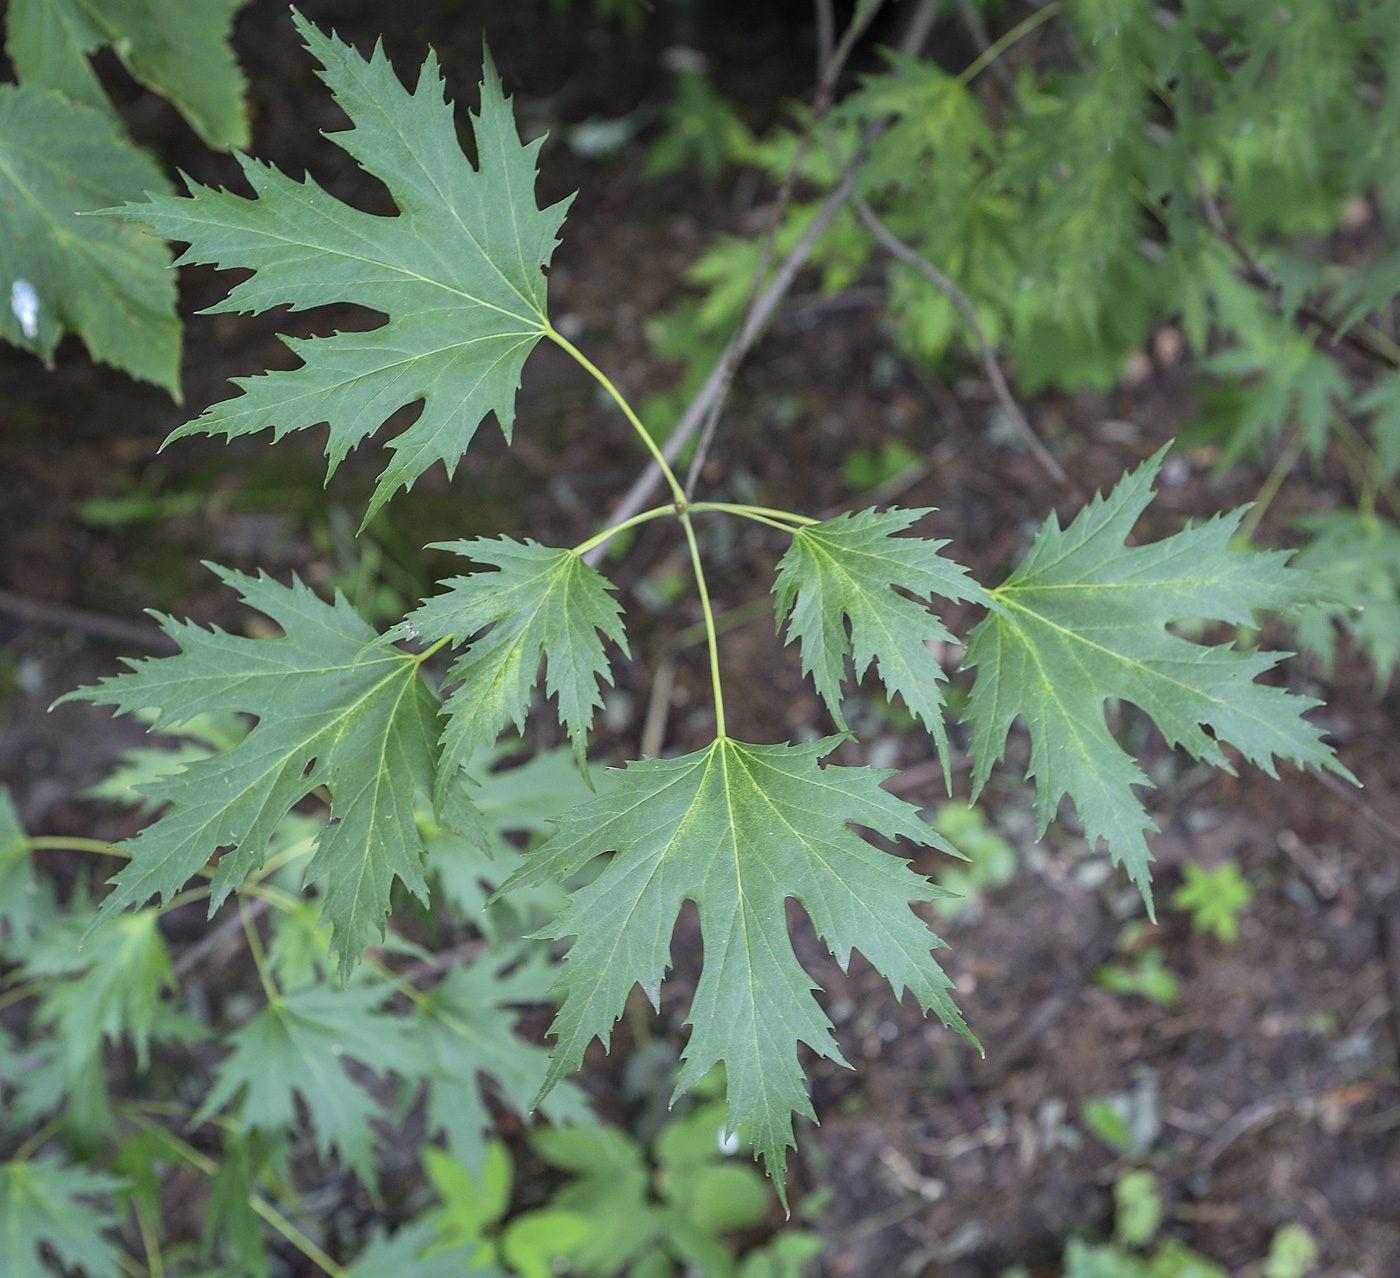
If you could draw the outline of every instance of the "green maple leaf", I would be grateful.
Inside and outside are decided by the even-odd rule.
[[[51,1249],[64,1268],[80,1272],[88,1278],[120,1278],[119,1249],[102,1237],[102,1232],[120,1225],[111,1209],[92,1203],[91,1198],[106,1198],[125,1184],[120,1179],[61,1162],[57,1157],[44,1157],[0,1163],[0,1271],[8,1278],[53,1278],[53,1272],[42,1253]]]
[[[431,643],[453,636],[459,640],[487,631],[467,648],[448,673],[447,682],[461,684],[445,703],[449,720],[443,735],[443,771],[452,774],[479,750],[491,748],[508,721],[523,731],[543,654],[546,659],[546,689],[558,702],[560,720],[570,733],[580,768],[585,768],[586,733],[601,702],[598,677],[610,681],[601,635],[628,651],[619,606],[609,594],[610,584],[573,551],[503,538],[444,543],[437,546],[500,569],[448,580],[448,591],[427,601],[390,634],[418,634]]]
[[[245,0],[74,0],[11,0],[7,17],[6,49],[21,82],[55,89],[71,99],[115,117],[112,106],[86,57],[98,49],[110,45],[134,79],[171,101],[209,146],[246,146],[248,131],[242,100],[244,81],[228,43],[234,13]]]
[[[973,791],[978,792],[1002,753],[1013,718],[1023,715],[1033,744],[1028,772],[1034,778],[1041,835],[1066,793],[1073,799],[1091,847],[1104,839],[1115,864],[1124,863],[1151,908],[1148,847],[1143,832],[1157,829],[1132,787],[1150,782],[1112,737],[1102,708],[1109,697],[1130,701],[1151,717],[1168,743],[1233,774],[1234,768],[1220,746],[1226,742],[1274,777],[1274,757],[1348,774],[1301,712],[1318,703],[1253,681],[1285,655],[1195,644],[1167,630],[1170,623],[1208,620],[1251,626],[1258,609],[1288,610],[1326,594],[1312,575],[1287,566],[1288,552],[1248,552],[1229,547],[1244,511],[1220,515],[1148,546],[1124,546],[1133,524],[1148,504],[1165,448],[1120,481],[1109,497],[1097,496],[1063,531],[1053,515],[1043,525],[1025,560],[992,595],[999,607],[970,634],[966,662],[978,671],[965,719],[972,723]]]
[[[1238,935],[1239,917],[1253,900],[1253,888],[1241,873],[1235,861],[1226,861],[1213,868],[1189,861],[1182,866],[1184,883],[1172,895],[1170,903],[1174,908],[1192,913],[1192,928],[1198,932],[1213,931],[1221,942],[1232,943]]]
[[[403,1226],[390,1237],[376,1231],[366,1249],[348,1272],[347,1278],[384,1278],[387,1274],[397,1278],[506,1278],[502,1271],[494,1265],[482,1265],[471,1260],[471,1252],[465,1247],[442,1248],[434,1213],[416,1218]]]
[[[365,518],[439,459],[451,474],[484,416],[492,411],[509,439],[521,366],[539,338],[548,331],[544,275],[568,201],[540,212],[533,201],[537,140],[522,147],[496,72],[487,59],[475,134],[480,165],[475,170],[460,151],[452,109],[444,101],[436,57],[430,53],[412,94],[404,88],[380,47],[368,61],[294,12],[294,19],[353,127],[330,136],[386,186],[401,212],[392,218],[363,213],[335,199],[308,178],[300,183],[250,158],[239,158],[258,199],[192,185],[189,198],[161,197],[124,213],[149,224],[162,236],[191,244],[179,260],[254,271],[211,311],[259,312],[284,303],[299,311],[331,303],[354,303],[389,315],[381,328],[308,340],[286,339],[305,366],[236,381],[246,393],[212,407],[171,435],[218,433],[233,437],[269,428],[278,436],[329,421],[327,452],[332,467],[402,405],[423,401],[418,420],[387,444],[394,456],[382,476]]]
[[[133,661],[131,670],[65,696],[115,706],[123,712],[159,708],[155,732],[212,709],[255,715],[260,722],[238,745],[145,787],[144,794],[173,804],[167,813],[124,845],[131,857],[102,906],[102,917],[159,893],[165,902],[222,847],[212,884],[211,913],[244,878],[263,864],[271,835],[292,805],[323,784],[332,794],[332,818],[306,871],[307,879],[327,878],[324,913],[334,926],[333,942],[343,974],[382,932],[394,877],[426,900],[422,843],[414,822],[414,795],[434,791],[440,704],[418,675],[419,659],[402,653],[376,635],[341,596],[327,605],[297,580],[289,589],[270,579],[214,568],[247,602],[277,622],[285,637],[269,640],[249,639],[161,617],[163,628],[185,650],[178,656]],[[462,830],[470,815],[458,789],[453,793],[452,823]]]
[[[65,331],[79,334],[92,357],[179,394],[180,326],[174,310],[175,284],[166,247],[127,219],[77,216],[169,188],[158,164],[124,137],[111,118],[43,87],[0,85],[0,322],[0,336],[49,361]]]
[[[299,1124],[297,1097],[307,1108],[318,1150],[326,1157],[336,1154],[369,1185],[375,1180],[373,1151],[377,1136],[369,1121],[385,1113],[380,1103],[345,1070],[349,1057],[381,1072],[402,1067],[409,1055],[400,1020],[375,1011],[390,992],[381,984],[343,989],[314,985],[278,997],[230,1037],[235,1050],[222,1064],[194,1122],[198,1126],[231,1102],[242,1125],[270,1134],[286,1132]]]
[[[148,1068],[149,1046],[156,1023],[162,990],[175,983],[157,910],[147,910],[111,919],[85,933],[80,919],[70,927],[49,930],[49,943],[38,946],[23,968],[23,980],[62,977],[73,979],[53,981],[45,991],[34,1020],[37,1025],[57,1024],[67,1074],[75,1077],[102,1048],[104,1038],[116,1040],[129,1033],[135,1044],[139,1069]]]
[[[475,1174],[481,1170],[485,1156],[484,1135],[495,1123],[482,1100],[478,1074],[490,1075],[507,1103],[523,1116],[528,1113],[548,1072],[549,1053],[515,1034],[516,1015],[509,1010],[509,1004],[546,1001],[555,972],[537,956],[502,977],[500,967],[517,956],[499,954],[470,966],[452,968],[445,979],[419,1001],[402,1029],[417,1064],[411,1074],[428,1082],[427,1127],[429,1134],[442,1130],[450,1153]],[[567,1084],[550,1096],[543,1109],[551,1121],[586,1125],[593,1121],[582,1092]]]
[[[558,981],[566,996],[553,1028],[559,1038],[544,1091],[578,1066],[592,1037],[606,1038],[633,985],[639,982],[655,1004],[668,961],[671,932],[683,900],[696,902],[704,943],[704,966],[689,1020],[693,1027],[676,1093],[686,1089],[722,1059],[726,1063],[731,1127],[749,1124],[752,1141],[781,1187],[792,1111],[813,1117],[796,1048],[800,1041],[833,1060],[842,1061],[827,1018],[811,994],[814,984],[795,958],[787,930],[785,900],[800,902],[844,968],[856,946],[897,990],[910,989],[924,1008],[965,1033],[961,1017],[947,994],[950,983],[929,953],[941,944],[909,906],[944,894],[897,858],[877,850],[848,828],[852,824],[950,850],[908,805],[879,788],[885,773],[869,768],[820,767],[816,761],[836,747],[837,737],[802,745],[749,745],[722,737],[703,750],[673,759],[648,759],[628,765],[613,792],[561,816],[558,834],[505,886],[570,876],[598,855],[616,853],[602,873],[579,892],[544,934],[554,938],[575,937]]]
[[[896,587],[924,599],[933,594],[995,606],[985,591],[967,576],[965,568],[937,553],[947,542],[894,536],[931,511],[927,509],[892,509],[882,513],[872,509],[799,528],[778,566],[775,590],[779,627],[787,616],[789,639],[800,639],[804,673],[809,673],[839,727],[848,730],[839,703],[846,658],[852,656],[857,680],[877,661],[879,676],[889,693],[898,695],[935,737],[941,757],[947,758],[947,737],[942,708],[942,670],[926,644],[930,641],[954,642],[954,637],[927,607],[896,592]]]
[[[1374,667],[1376,698],[1383,696],[1400,661],[1400,526],[1371,511],[1340,509],[1315,512],[1293,521],[1295,526],[1313,534],[1315,539],[1299,552],[1294,565],[1316,571],[1333,587],[1336,596],[1306,610],[1298,620],[1297,633],[1300,644],[1317,656],[1330,678],[1335,658],[1334,619],[1346,630]]]
[[[51,894],[35,873],[28,837],[7,786],[0,785],[0,954],[14,962],[27,952],[31,935],[41,926],[51,902]]]

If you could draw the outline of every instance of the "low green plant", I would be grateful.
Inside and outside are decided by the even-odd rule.
[[[1070,1239],[1065,1252],[1060,1278],[1226,1278],[1227,1271],[1173,1237],[1157,1238],[1163,1215],[1163,1206],[1155,1174],[1144,1170],[1126,1172],[1114,1183],[1115,1219],[1114,1242],[1094,1245],[1079,1239]],[[1314,1270],[1318,1257],[1317,1244],[1303,1227],[1289,1223],[1276,1230],[1267,1256],[1240,1271],[1249,1278],[1304,1278]],[[1004,1271],[1001,1278],[1028,1278],[1030,1272],[1022,1267]]]
[[[1225,860],[1212,869],[1193,862],[1183,863],[1183,884],[1171,895],[1170,902],[1173,908],[1191,913],[1192,928],[1198,932],[1213,932],[1221,942],[1234,943],[1238,935],[1240,917],[1253,900],[1253,889],[1242,875],[1235,860]]]
[[[517,1214],[498,1232],[494,1230],[509,1210],[514,1166],[505,1145],[495,1140],[488,1145],[479,1172],[475,1174],[450,1154],[430,1145],[423,1150],[423,1158],[428,1178],[443,1204],[425,1215],[436,1230],[437,1241],[423,1252],[423,1259],[464,1249],[467,1254],[458,1258],[475,1271],[498,1272],[502,1266],[520,1278],[548,1278],[562,1261],[581,1248],[594,1232],[594,1223],[585,1215],[550,1206]]]
[[[878,488],[920,464],[919,456],[901,439],[891,439],[882,444],[878,450],[856,448],[849,451],[842,457],[841,474],[853,492],[864,493]]]
[[[1095,983],[1109,992],[1126,995],[1136,995],[1163,1006],[1173,1006],[1179,998],[1179,987],[1175,974],[1166,966],[1162,949],[1157,946],[1149,946],[1130,954],[1124,961],[1099,965],[1094,974]]]
[[[1004,836],[991,825],[981,810],[967,803],[951,800],[939,804],[925,817],[965,859],[963,863],[950,866],[938,872],[937,883],[951,895],[937,901],[934,906],[940,915],[952,917],[976,903],[983,892],[1007,885],[1014,876],[1017,866],[1016,851]]]
[[[681,66],[677,72],[675,94],[666,107],[664,125],[650,145],[646,167],[649,177],[660,178],[670,176],[693,164],[707,181],[715,180],[735,155],[746,153],[752,144],[752,135],[731,104],[714,90],[709,78],[700,67]]]
[[[697,1102],[687,1113],[665,1122],[648,1151],[615,1128],[552,1128],[536,1132],[532,1144],[548,1163],[573,1175],[551,1200],[592,1222],[593,1234],[572,1256],[573,1270],[585,1278],[612,1278],[623,1273],[665,1278],[682,1271],[717,1278],[797,1277],[803,1264],[818,1253],[822,1244],[814,1234],[794,1229],[784,1230],[763,1248],[751,1249],[740,1263],[724,1235],[760,1225],[775,1207],[773,1192],[752,1166],[736,1159],[747,1147],[743,1132],[729,1133],[722,1084],[713,1074],[696,1087]]]

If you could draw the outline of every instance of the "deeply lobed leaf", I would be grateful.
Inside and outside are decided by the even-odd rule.
[[[244,81],[228,43],[234,14],[247,0],[38,0],[10,0],[6,47],[21,82],[56,89],[67,97],[118,118],[87,57],[102,46],[110,46],[136,80],[170,100],[210,147],[246,146],[248,129],[243,100]]]
[[[272,1135],[293,1129],[299,1121],[297,1097],[305,1104],[321,1155],[337,1154],[368,1185],[374,1182],[373,1150],[378,1136],[369,1121],[382,1113],[382,1105],[346,1071],[347,1057],[382,1072],[404,1065],[409,1046],[400,1021],[375,1010],[386,999],[386,988],[376,985],[341,990],[323,986],[310,986],[278,998],[230,1037],[235,1051],[223,1061],[194,1121],[200,1124],[233,1102],[241,1124]]]
[[[173,807],[124,846],[132,858],[103,904],[102,917],[158,893],[166,901],[221,848],[212,884],[211,913],[248,874],[263,864],[272,832],[293,804],[323,784],[331,792],[333,817],[307,870],[307,879],[326,878],[325,915],[332,922],[342,973],[356,961],[366,945],[381,936],[394,877],[425,899],[421,840],[414,822],[414,796],[435,789],[440,705],[418,675],[418,661],[378,637],[341,596],[327,605],[297,580],[291,586],[215,568],[248,604],[275,620],[285,633],[281,639],[253,640],[162,617],[162,625],[184,650],[179,656],[133,661],[131,670],[67,696],[115,706],[122,712],[159,708],[155,731],[212,710],[257,715],[258,724],[239,745],[147,786],[145,793]],[[471,814],[458,786],[446,811],[465,825]]]
[[[66,331],[78,333],[93,357],[179,394],[180,326],[174,310],[175,288],[165,245],[141,232],[130,218],[77,216],[168,188],[159,167],[120,133],[113,120],[48,88],[0,84],[0,208],[5,230],[0,237],[0,336],[48,361]],[[30,297],[33,313],[25,318],[24,298]]]
[[[515,1034],[516,1014],[508,1009],[511,1004],[546,1001],[554,971],[537,955],[503,976],[499,968],[517,956],[508,953],[451,969],[445,979],[417,1003],[402,1028],[412,1066],[400,1060],[394,1066],[403,1076],[427,1082],[426,1120],[428,1133],[442,1132],[448,1151],[470,1171],[479,1175],[486,1153],[485,1137],[495,1122],[481,1095],[481,1073],[495,1081],[496,1094],[520,1114],[527,1114],[548,1072],[548,1053]],[[581,1090],[565,1082],[542,1106],[549,1121],[589,1126],[595,1121]]]
[[[870,510],[799,528],[778,566],[774,589],[779,627],[787,616],[789,637],[800,640],[804,673],[809,673],[837,724],[847,730],[839,700],[847,655],[852,656],[857,680],[876,661],[880,678],[890,694],[898,694],[936,739],[941,758],[946,759],[948,746],[940,685],[945,675],[928,645],[932,641],[954,642],[954,637],[927,607],[896,592],[897,587],[924,599],[932,595],[996,606],[960,564],[939,555],[947,542],[896,536],[931,511],[924,509]]]
[[[558,834],[505,886],[568,877],[599,855],[617,854],[546,930],[554,938],[574,937],[559,983],[566,996],[553,1026],[559,1040],[544,1091],[578,1066],[592,1037],[606,1038],[635,982],[656,1002],[669,957],[670,938],[682,901],[693,900],[699,913],[706,958],[689,1020],[693,1027],[676,1091],[685,1090],[721,1060],[726,1064],[731,1127],[748,1124],[753,1142],[781,1187],[793,1112],[813,1116],[796,1050],[800,1041],[833,1060],[842,1061],[827,1018],[811,995],[815,985],[796,960],[788,933],[785,903],[790,896],[801,904],[844,968],[857,947],[898,991],[910,989],[924,1008],[966,1033],[930,948],[943,945],[909,907],[944,894],[898,859],[874,848],[850,829],[853,824],[951,850],[906,804],[879,788],[885,773],[870,768],[820,767],[816,761],[836,747],[836,737],[803,745],[749,745],[722,737],[703,750],[673,759],[648,759],[628,765],[613,792],[560,817]]]
[[[1274,757],[1348,774],[1301,713],[1317,702],[1253,682],[1283,655],[1195,644],[1167,630],[1170,623],[1209,620],[1250,626],[1259,609],[1286,609],[1328,594],[1315,577],[1288,566],[1288,552],[1247,552],[1230,547],[1244,510],[1221,515],[1152,544],[1128,547],[1124,542],[1147,503],[1165,448],[1120,481],[1108,497],[1097,496],[1065,530],[1050,516],[1023,563],[992,595],[999,606],[970,635],[966,664],[979,670],[965,717],[972,725],[974,794],[985,782],[1017,714],[1024,717],[1033,744],[1028,772],[1034,779],[1041,834],[1066,793],[1073,799],[1091,847],[1103,838],[1115,863],[1124,863],[1150,905],[1149,852],[1143,832],[1157,829],[1132,788],[1149,780],[1112,737],[1103,712],[1107,698],[1129,700],[1150,716],[1169,744],[1228,771],[1234,770],[1220,743],[1227,742],[1274,776]]]
[[[111,1209],[85,1200],[105,1199],[125,1186],[123,1180],[62,1161],[53,1155],[0,1163],[0,1271],[8,1278],[53,1278],[45,1253],[51,1249],[61,1264],[93,1278],[121,1278],[120,1249],[103,1237],[103,1232],[118,1226],[118,1217]]]
[[[421,416],[387,444],[393,455],[371,501],[370,514],[438,460],[452,473],[484,416],[494,413],[508,439],[513,425],[515,393],[525,358],[547,328],[544,274],[568,200],[539,211],[533,197],[539,140],[521,145],[498,75],[487,57],[479,112],[474,118],[478,168],[463,156],[435,57],[430,54],[411,93],[401,84],[380,45],[368,60],[294,13],[297,27],[324,69],[322,76],[353,125],[331,137],[389,190],[400,212],[387,218],[358,211],[331,196],[309,178],[300,183],[250,158],[239,157],[256,199],[191,184],[189,197],[160,197],[127,210],[167,238],[190,242],[180,260],[253,270],[213,311],[257,312],[284,304],[300,310],[330,303],[354,303],[389,315],[377,330],[287,342],[305,362],[303,368],[235,381],[246,393],[211,408],[172,434],[217,433],[232,437],[271,428],[274,437],[329,421],[327,452],[332,468],[398,408],[422,400]]]
[[[483,631],[448,672],[447,682],[460,684],[445,703],[449,719],[443,735],[443,771],[451,776],[479,750],[491,748],[508,721],[522,731],[542,658],[546,660],[546,688],[558,700],[559,718],[569,732],[582,769],[587,731],[601,702],[597,679],[610,680],[602,636],[628,650],[619,606],[609,594],[610,583],[572,551],[502,538],[447,543],[439,546],[500,570],[449,579],[447,592],[425,602],[391,634],[417,634],[431,643],[451,636],[460,642]]]

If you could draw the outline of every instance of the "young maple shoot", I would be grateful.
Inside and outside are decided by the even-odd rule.
[[[1284,611],[1325,593],[1281,553],[1253,554],[1230,547],[1240,511],[1140,547],[1124,543],[1150,498],[1160,452],[1062,528],[1052,515],[1022,565],[998,588],[980,586],[931,539],[905,535],[924,510],[865,511],[824,521],[761,507],[689,501],[662,460],[674,500],[565,550],[497,537],[448,546],[486,569],[456,578],[390,633],[378,637],[340,598],[327,605],[306,589],[217,571],[285,631],[282,639],[249,640],[166,621],[183,654],[145,662],[78,695],[129,711],[159,706],[161,726],[213,709],[257,716],[246,741],[153,787],[171,808],[133,841],[104,913],[177,892],[195,872],[213,875],[212,909],[264,863],[272,825],[314,788],[330,792],[332,817],[306,875],[320,879],[343,975],[382,932],[395,876],[420,895],[427,891],[413,797],[433,793],[442,822],[481,838],[464,766],[509,723],[524,728],[541,667],[580,762],[608,668],[605,639],[626,650],[621,609],[581,554],[627,525],[675,517],[687,541],[706,623],[717,726],[713,743],[680,757],[631,762],[607,791],[558,817],[558,830],[500,889],[571,881],[595,859],[610,859],[540,934],[573,943],[560,968],[556,1050],[537,1101],[579,1064],[593,1037],[606,1039],[636,983],[656,1001],[678,913],[687,899],[698,908],[705,952],[678,1089],[725,1063],[731,1128],[745,1127],[781,1190],[794,1113],[812,1115],[797,1044],[841,1061],[833,1029],[787,936],[786,901],[801,904],[843,968],[858,948],[893,985],[966,1034],[933,950],[942,945],[911,907],[947,894],[855,832],[857,826],[958,855],[909,805],[880,788],[886,770],[821,765],[842,737],[801,744],[749,745],[727,735],[716,634],[692,517],[701,513],[756,520],[792,538],[774,583],[775,613],[843,734],[840,698],[848,657],[917,715],[947,757],[940,671],[927,643],[954,638],[929,607],[933,596],[982,604],[988,614],[970,633],[967,664],[978,672],[966,713],[980,790],[1017,715],[1027,724],[1042,833],[1063,795],[1073,799],[1091,843],[1103,841],[1150,901],[1147,809],[1133,790],[1147,780],[1107,729],[1106,699],[1136,703],[1175,746],[1226,769],[1225,742],[1270,771],[1275,757],[1345,773],[1303,713],[1313,702],[1254,682],[1279,656],[1187,642],[1166,628],[1176,622],[1249,623],[1260,608]],[[242,381],[243,393],[174,433],[283,433],[328,422],[331,468],[404,403],[423,402],[417,422],[392,440],[370,513],[438,460],[452,472],[488,412],[510,436],[521,365],[538,339],[553,339],[615,398],[653,458],[659,449],[606,375],[549,325],[544,275],[568,201],[539,211],[532,195],[538,142],[522,145],[489,59],[475,125],[477,168],[463,156],[431,55],[410,93],[377,48],[368,59],[295,17],[351,127],[333,138],[390,188],[399,216],[372,217],[249,159],[243,162],[256,199],[197,187],[122,211],[189,247],[180,260],[251,270],[215,311],[357,302],[389,316],[379,330],[292,342],[305,366]],[[442,705],[420,677],[427,654],[406,655],[392,641],[413,635],[462,649],[447,678],[461,685]],[[361,1167],[368,1147],[342,1131],[336,1148]],[[232,1059],[207,1114],[245,1077]],[[285,999],[269,1016],[312,1015]]]

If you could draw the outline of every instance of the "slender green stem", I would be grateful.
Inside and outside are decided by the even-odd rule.
[[[575,346],[548,324],[545,334],[569,354],[596,379],[618,405],[662,471],[677,503],[684,505],[686,499],[684,491],[662,452],[631,406],[610,379]]]
[[[141,1099],[122,1103],[118,1108],[118,1112],[131,1115],[138,1124],[147,1123],[143,1116],[147,1114],[158,1114],[177,1119],[189,1119],[196,1111],[193,1107],[175,1102],[169,1102],[146,1099]]]
[[[260,980],[270,1004],[277,1005],[281,1000],[280,995],[271,976],[262,942],[255,925],[247,910],[246,905],[241,895],[237,899],[239,913]]]
[[[382,962],[367,955],[365,959],[367,966],[398,991],[420,1008],[430,1001],[429,997],[406,980],[400,977]]]
[[[266,901],[269,905],[288,913],[302,903],[302,898],[278,888],[259,881],[245,882],[240,891],[245,895]]]
[[[437,641],[421,653],[414,656],[415,663],[420,665],[445,645],[451,641],[452,636],[445,636]]]
[[[721,679],[720,675],[717,637],[711,603],[704,575],[702,562],[692,523],[688,513],[681,511],[680,519],[685,531],[702,606],[707,635],[716,721],[716,736],[722,739],[727,736]]]
[[[330,1278],[351,1278],[350,1269],[339,1264],[287,1218],[259,1196],[249,1195],[249,1203],[255,1213],[259,1215],[289,1242],[315,1264],[321,1267]]]
[[[1240,532],[1247,539],[1251,539],[1268,508],[1301,454],[1304,444],[1302,433],[1296,431],[1268,476],[1251,508],[1241,523]]]
[[[1062,9],[1064,5],[1058,0],[1036,12],[1008,31],[992,44],[957,77],[960,83],[966,85],[1007,49]]]
[[[308,854],[316,846],[318,836],[299,840],[267,860],[261,868],[250,875],[246,883],[251,884],[260,883],[283,866]]]
[[[573,553],[581,557],[594,548],[627,529],[663,516],[676,514],[676,508],[673,503],[647,510],[617,524],[603,529],[573,549]]]
[[[112,844],[99,840],[67,836],[39,836],[27,838],[25,842],[31,850],[43,849],[88,852],[129,859],[130,853]]]
[[[85,852],[111,856],[129,860],[132,853],[120,847],[98,840],[68,836],[36,836],[27,838],[23,841],[30,850],[63,850]],[[201,876],[207,878],[213,878],[215,871],[213,867],[206,865],[196,872]]]
[[[29,980],[6,991],[0,998],[0,1011],[24,1000],[39,992],[48,985],[53,978],[48,976],[43,976]]]
[[[331,1278],[350,1278],[350,1270],[335,1261],[279,1211],[268,1203],[259,1194],[249,1193],[248,1200],[250,1208]],[[212,1177],[220,1170],[218,1163],[190,1145],[161,1125],[142,1118],[138,1115],[137,1121],[160,1132],[172,1150],[205,1175]]]
[[[62,1129],[64,1120],[60,1117],[51,1120],[42,1126],[21,1144],[11,1157],[10,1161],[14,1163],[20,1163],[25,1161],[49,1139],[55,1135]]]
[[[133,1200],[133,1206],[139,1231],[146,1257],[150,1278],[164,1278],[165,1269],[156,1228],[145,1202],[136,1196]]]
[[[688,506],[689,511],[716,511],[729,513],[791,531],[791,525],[807,526],[822,522],[817,519],[783,510],[752,505],[715,502],[695,502]]]
[[[1393,482],[1380,482],[1380,462],[1375,447],[1352,423],[1345,414],[1335,413],[1334,422],[1345,447],[1349,447],[1365,459],[1365,468],[1368,480],[1363,492],[1369,494],[1371,508],[1373,513],[1376,496],[1383,496],[1394,513],[1400,516],[1400,493]]]
[[[192,901],[206,899],[210,894],[212,890],[208,887],[189,889],[173,897],[166,903],[160,907],[161,913],[166,913]]]
[[[816,519],[786,511],[756,506],[718,502],[696,502],[684,505],[685,510],[691,512],[716,512],[729,513],[758,522],[791,534],[794,530],[793,525],[802,526],[818,523]],[[573,552],[581,557],[620,532],[637,525],[662,517],[681,513],[675,503],[652,508],[617,524],[603,529],[576,547]]]
[[[145,1116],[142,1110],[151,1109],[150,1103],[142,1103],[139,1107],[133,1103],[122,1107],[135,1123],[145,1129],[158,1134],[176,1155],[182,1158],[197,1170],[210,1177],[215,1176],[220,1168],[218,1162],[184,1141],[163,1125]]]

